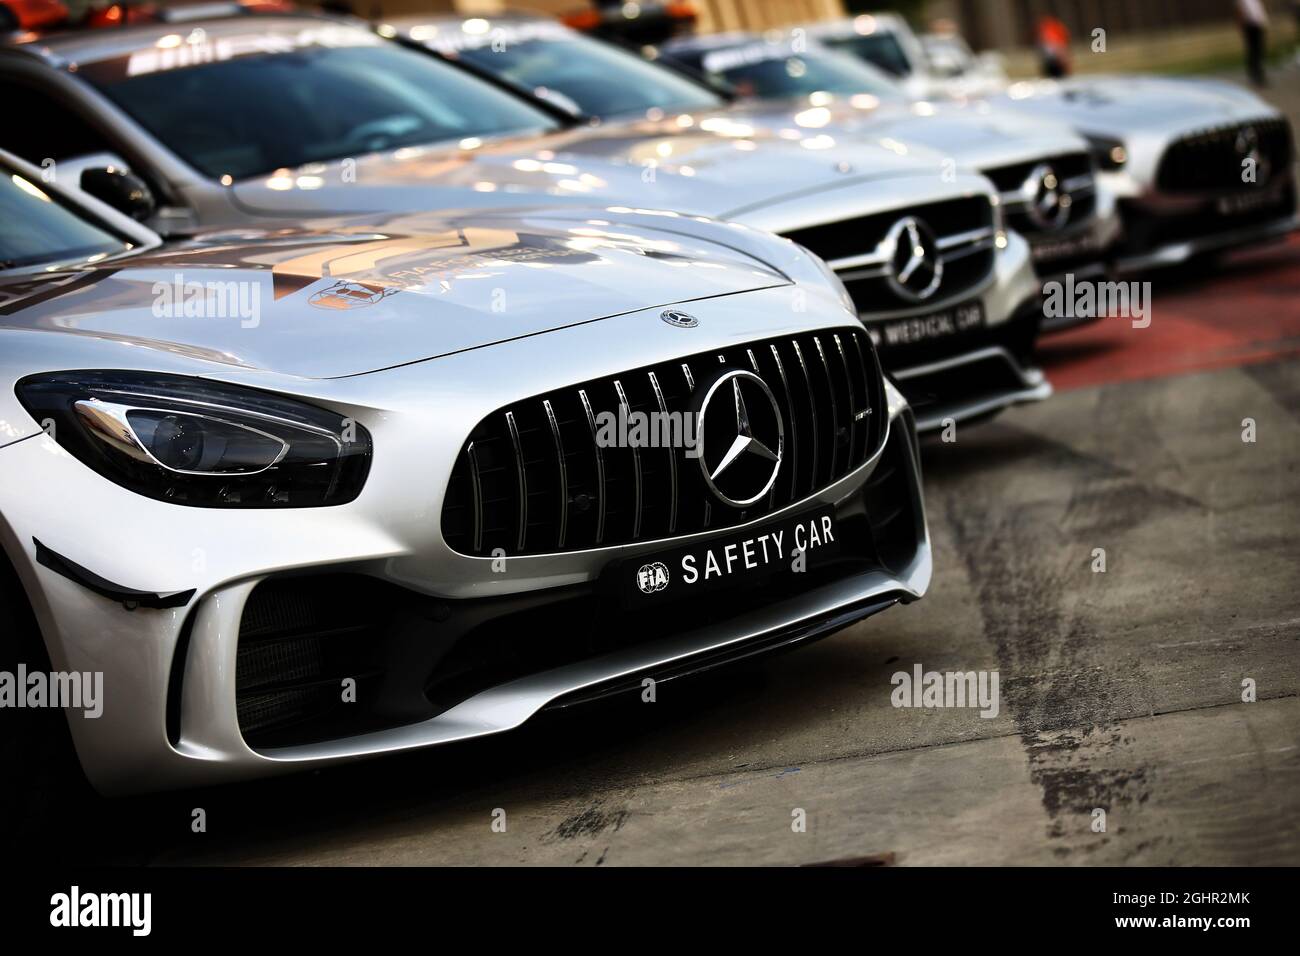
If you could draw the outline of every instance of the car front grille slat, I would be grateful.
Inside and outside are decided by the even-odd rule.
[[[640,537],[644,504],[643,485],[643,473],[639,448],[634,445],[629,448],[633,469],[633,484],[632,524],[631,537],[634,541]],[[622,411],[627,413],[629,420],[632,409],[623,386],[620,380],[615,379],[613,383],[618,399],[619,406]]]
[[[812,379],[801,348],[798,342],[794,340],[792,347],[800,369],[807,401],[806,405],[811,423],[810,431],[812,442],[807,492],[811,492],[817,486],[818,465],[820,460],[819,447],[819,435],[820,427],[817,414],[816,402],[813,394]]]
[[[678,505],[679,501],[677,456],[673,447],[665,449],[668,467],[670,485],[669,498],[668,535],[674,534],[676,530]],[[657,407],[664,416],[668,415],[669,411],[662,388],[654,371],[649,371],[647,375],[652,390],[655,396]]]
[[[473,538],[475,551],[481,551],[484,519],[483,497],[481,483],[479,463],[474,442],[470,442],[467,448],[467,455],[469,463],[472,486],[473,512]]]
[[[843,374],[848,398],[847,409],[848,424],[847,429],[847,455],[850,462],[855,461],[854,448],[855,450],[857,404],[853,379],[850,372],[847,358],[840,335],[835,334],[832,339],[839,358],[839,369]]]
[[[505,418],[514,454],[518,488],[516,497],[517,513],[517,548],[520,553],[526,550],[528,505],[528,489],[525,462],[517,423],[513,412],[505,412]]]
[[[706,353],[670,363],[633,370],[517,402],[485,418],[472,432],[454,466],[443,506],[443,536],[454,551],[489,558],[496,548],[517,548],[519,554],[538,554],[612,546],[724,528],[751,521],[801,500],[857,469],[877,451],[883,441],[886,415],[883,378],[873,345],[863,329],[850,327],[742,344],[722,354]],[[770,493],[744,510],[718,501],[708,486],[700,463],[679,440],[691,426],[686,417],[719,375],[732,370],[753,371],[769,385],[787,437],[780,471]],[[665,419],[649,428],[641,447],[603,447],[600,422],[621,412],[626,420],[636,413],[661,413]]]
[[[945,266],[973,255],[990,252],[994,245],[994,239],[990,236],[978,239],[945,251],[944,256]]]
[[[603,454],[597,436],[597,428],[592,407],[585,390],[579,388],[578,392],[590,431],[595,470],[596,522],[594,541],[595,545],[602,545],[604,538],[606,507],[605,484],[606,486]]]
[[[557,486],[558,500],[557,519],[558,523],[557,548],[562,550],[565,545],[569,504],[569,492],[567,470],[562,437],[552,403],[548,398],[542,402],[552,436],[557,464]]]
[[[839,427],[839,412],[835,394],[835,390],[831,382],[831,374],[825,351],[819,337],[813,336],[813,342],[818,354],[829,398],[831,430],[829,474],[836,474]]]
[[[791,446],[792,465],[789,469],[789,491],[784,503],[790,503],[798,498],[797,483],[797,466],[800,460],[799,451],[799,428],[795,415],[789,414],[787,423]],[[788,378],[776,344],[772,342],[770,350],[785,401],[785,408],[790,411],[793,407],[793,398]],[[775,498],[771,506],[775,508]]]

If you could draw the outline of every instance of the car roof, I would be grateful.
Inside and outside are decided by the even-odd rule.
[[[663,52],[697,50],[701,51],[719,49],[765,41],[764,35],[757,32],[743,31],[728,31],[719,33],[703,35],[692,35],[673,38],[659,45]]]
[[[480,16],[443,12],[421,15],[408,15],[386,18],[374,28],[383,37],[396,37],[422,45],[446,56],[454,57],[462,51],[480,49],[493,43],[502,35],[509,44],[519,44],[531,41],[551,42],[573,40],[584,36],[555,19],[524,12],[486,13]]]
[[[316,27],[370,34],[364,22],[353,18],[305,12],[299,13],[217,16],[174,22],[144,22],[125,26],[61,30],[16,35],[7,43],[0,43],[0,50],[8,49],[34,56],[56,67],[99,62],[160,48],[159,41],[172,36],[182,38],[201,28],[209,41],[245,37],[264,37],[272,44],[278,39],[290,44],[306,30]]]
[[[678,38],[665,42],[658,47],[665,56],[694,53],[706,54],[712,52],[746,48],[761,45],[793,52],[796,39],[786,31],[770,31],[766,33],[739,31],[731,31],[724,33]],[[813,36],[804,40],[809,49],[821,53],[830,52],[826,44]]]
[[[406,14],[383,18],[375,28],[382,36],[392,36],[394,31],[414,41],[428,43],[439,39],[459,45],[460,40],[469,40],[484,44],[491,42],[491,30],[498,28],[525,28],[531,31],[530,38],[545,39],[549,36],[568,37],[579,34],[554,18],[521,11],[503,11],[476,15],[446,11],[437,11],[423,14]]]
[[[846,35],[856,33],[870,34],[875,33],[911,32],[904,17],[898,14],[887,12],[873,12],[807,25],[812,35]],[[858,29],[869,25],[871,29]]]
[[[503,22],[539,21],[559,23],[557,19],[533,12],[520,10],[506,10],[478,13],[459,12],[446,10],[440,10],[421,13],[407,13],[382,18],[381,22],[395,25],[415,23],[462,24],[472,21]]]

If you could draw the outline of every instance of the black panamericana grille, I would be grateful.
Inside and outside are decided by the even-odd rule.
[[[1034,221],[1008,194],[1018,193],[1036,168],[1044,164],[1049,165],[1060,183],[1067,186],[1071,199],[1068,215],[1058,229],[1068,229],[1089,220],[1096,211],[1096,201],[1093,158],[1087,151],[1041,158],[983,171],[1002,195],[1006,224],[1028,238],[1049,231]]]
[[[513,555],[573,551],[720,529],[750,521],[799,500],[843,477],[869,459],[882,444],[887,418],[882,374],[870,340],[863,330],[850,327],[750,343],[590,381],[513,404],[490,415],[473,430],[453,468],[442,512],[442,532],[449,547],[470,556]],[[785,433],[784,459],[771,494],[743,511],[724,505],[707,489],[698,461],[680,447],[603,447],[596,439],[601,412],[689,412],[694,394],[730,368],[754,371],[768,384],[781,411]]]
[[[1212,127],[1179,138],[1166,149],[1157,171],[1157,186],[1161,191],[1170,193],[1231,191],[1255,187],[1289,171],[1294,155],[1294,141],[1290,124],[1283,118],[1268,118],[1256,121]],[[1263,168],[1257,167],[1255,182],[1243,181],[1243,161],[1253,150]]]
[[[860,314],[867,318],[877,314],[918,307],[919,303],[898,295],[891,287],[884,269],[874,264],[854,265],[852,260],[875,251],[895,223],[909,215],[928,225],[943,246],[946,239],[952,243],[943,248],[944,272],[942,283],[925,302],[933,304],[949,300],[977,286],[992,270],[995,255],[992,231],[993,221],[992,206],[986,196],[971,196],[818,225],[784,233],[786,237],[804,246],[829,263],[845,283]],[[959,237],[970,237],[968,241],[956,241]]]

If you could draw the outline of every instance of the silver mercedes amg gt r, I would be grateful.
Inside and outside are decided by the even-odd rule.
[[[1016,82],[1003,93],[970,103],[976,109],[984,103],[1053,122],[1066,121],[1089,141],[1097,163],[1099,184],[1116,196],[1124,234],[1116,250],[1116,265],[1122,272],[1174,265],[1235,248],[1277,239],[1297,230],[1294,133],[1286,116],[1249,90],[1219,80],[1131,75],[1112,75]],[[894,69],[925,83],[919,43],[901,18],[890,15],[862,15],[857,18],[807,26],[808,35],[886,70]]]
[[[894,604],[921,598],[932,576],[913,418],[833,274],[794,244],[755,230],[693,218],[557,207],[373,218],[208,234],[170,243],[96,200],[80,202],[29,164],[0,153],[0,674],[28,702],[29,687],[103,683],[97,713],[67,713],[83,772],[106,795],[232,781],[501,732],[537,714],[813,640]],[[38,739],[16,723],[36,711],[2,708],[3,754]],[[6,765],[5,784],[28,779]]]
[[[765,129],[743,118],[679,112],[594,128],[539,100],[527,100],[435,57],[391,42],[350,20],[305,15],[212,17],[183,25],[143,24],[111,30],[55,32],[0,47],[0,88],[11,107],[0,145],[37,164],[48,160],[60,180],[134,212],[166,236],[214,225],[239,227],[332,214],[483,208],[536,202],[656,211],[666,218],[697,216],[732,220],[788,236],[834,264],[849,286],[890,370],[912,402],[922,429],[986,415],[1017,402],[1041,400],[1052,390],[1031,355],[1041,313],[1029,249],[1022,237],[1003,229],[997,198],[987,178],[956,166],[948,170],[887,145],[847,142],[818,129]],[[707,90],[679,80],[705,102],[714,100]]]

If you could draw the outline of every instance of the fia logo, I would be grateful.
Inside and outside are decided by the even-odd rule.
[[[652,594],[667,588],[669,581],[669,570],[662,562],[654,562],[640,567],[636,577],[638,587],[644,594]]]

